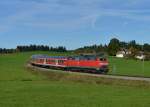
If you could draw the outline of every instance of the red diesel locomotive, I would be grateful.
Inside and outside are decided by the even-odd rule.
[[[54,56],[38,55],[33,55],[31,58],[31,64],[34,65],[42,67],[44,67],[56,69],[61,69],[67,71],[76,71],[92,73],[107,73],[108,71],[108,62],[106,58],[95,55],[88,55],[72,56],[67,56],[69,57],[61,56]]]

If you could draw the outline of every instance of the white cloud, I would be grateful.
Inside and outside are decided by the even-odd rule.
[[[26,0],[16,0],[16,2],[10,2],[9,3],[10,8],[14,9],[14,7],[20,5],[19,10],[16,10],[16,12],[8,17],[6,17],[2,20],[0,21],[4,24],[0,26],[5,25],[8,31],[8,28],[13,29],[14,27],[15,26],[20,25],[32,27],[49,28],[56,28],[60,29],[64,28],[69,29],[78,29],[87,27],[87,26],[92,28],[95,29],[96,27],[97,20],[101,17],[106,17],[104,16],[112,17],[110,16],[124,17],[131,20],[144,21],[150,21],[150,15],[148,14],[144,14],[146,11],[146,13],[150,13],[149,9],[142,10],[136,9],[132,9],[124,8],[118,9],[114,6],[111,6],[112,1],[116,1],[114,2],[117,3],[117,0],[108,1],[104,0],[65,0],[45,0],[45,2],[42,2],[42,0],[37,0],[39,1],[33,0]],[[142,1],[136,0],[126,0],[126,4],[138,5],[137,4]],[[108,3],[111,7],[109,8],[105,8],[104,6],[108,7],[107,6]],[[7,7],[7,0],[6,1],[5,3]],[[10,6],[11,4],[12,3],[12,6]],[[124,7],[124,5],[121,6]]]

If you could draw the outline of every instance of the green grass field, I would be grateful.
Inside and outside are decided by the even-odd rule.
[[[58,53],[38,52],[25,52],[27,53],[22,53],[6,55],[0,55],[0,107],[150,107],[150,87],[142,87],[128,86],[108,84],[103,83],[97,84],[88,83],[71,81],[60,81],[48,79],[46,76],[39,74],[34,74],[25,68],[25,65],[31,55],[37,53],[44,53],[52,55],[64,55],[64,53]],[[110,58],[111,68],[115,64],[116,68],[116,72],[110,72],[110,73],[138,75],[146,75],[150,76],[150,62],[145,62],[145,72],[141,72],[140,61],[126,60],[117,59],[113,58]],[[123,66],[126,65],[127,67]],[[65,53],[67,55],[69,54]]]
[[[110,67],[110,74],[116,74],[123,75],[138,76],[145,76],[150,77],[150,61],[144,61],[144,64],[143,61],[138,60],[126,59],[115,58],[113,57],[109,57]]]

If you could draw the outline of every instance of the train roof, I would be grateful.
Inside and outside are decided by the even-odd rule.
[[[84,55],[70,56],[51,56],[39,54],[37,55],[32,55],[31,57],[32,59],[43,58],[50,58],[61,59],[65,59],[70,57],[75,58],[79,58],[83,59],[90,58],[103,57],[104,57],[104,54],[95,55],[89,54]]]
[[[51,58],[64,59],[68,57],[63,56],[54,56],[42,55],[32,55],[31,57],[32,59],[41,58]]]

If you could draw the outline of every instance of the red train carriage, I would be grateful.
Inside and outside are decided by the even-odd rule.
[[[68,57],[60,56],[49,56],[37,55],[33,55],[32,58],[31,62],[34,66],[35,65],[46,67],[59,69],[63,69],[71,71],[78,71],[96,73],[107,73],[108,71],[108,62],[106,58],[97,56],[95,55],[89,55],[73,56]]]

